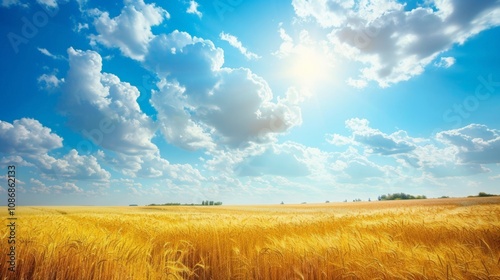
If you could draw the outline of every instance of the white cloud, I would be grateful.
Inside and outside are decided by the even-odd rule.
[[[492,171],[494,162],[483,163],[462,161],[465,147],[473,148],[476,142],[495,141],[496,135],[484,127],[473,133],[470,129],[462,129],[458,133],[472,137],[465,142],[455,139],[453,144],[440,138],[442,143],[429,138],[411,138],[406,132],[401,130],[388,134],[370,127],[367,120],[354,118],[345,122],[352,134],[347,136],[334,134],[331,139],[332,143],[350,145],[344,152],[326,152],[294,142],[270,143],[263,145],[252,145],[244,150],[238,149],[228,151],[222,150],[208,151],[207,155],[213,157],[204,161],[205,170],[217,173],[215,176],[207,178],[208,182],[221,180],[225,176],[240,175],[231,183],[239,192],[258,196],[264,193],[280,194],[293,193],[299,190],[303,191],[309,187],[308,192],[323,195],[332,191],[358,194],[360,189],[369,193],[381,193],[391,191],[419,192],[427,195],[431,193],[438,194],[449,186],[464,183],[467,176],[479,176]],[[285,179],[288,177],[297,177],[293,180]],[[426,188],[432,185],[433,191]],[[449,135],[450,131],[442,133]],[[221,191],[221,185],[216,191]]]
[[[389,156],[397,161],[404,168],[421,172],[435,178],[468,176],[477,174],[491,172],[486,164],[500,164],[500,134],[498,130],[490,129],[484,125],[472,124],[459,129],[444,131],[437,133],[436,140],[410,137],[406,131],[400,130],[390,134],[386,134],[376,129],[369,127],[369,122],[365,119],[354,118],[346,121],[346,127],[351,130],[352,135],[348,136],[337,134],[328,135],[327,142],[336,145],[350,145],[349,149],[355,149],[352,147],[362,147],[366,156],[372,157],[376,155],[383,156]],[[332,168],[337,171],[345,169],[346,160],[342,160],[335,163]],[[363,164],[369,167],[370,164]]]
[[[350,78],[347,79],[347,84],[353,87],[358,88],[365,88],[368,84],[369,83],[365,80],[361,79],[354,79],[350,77]]]
[[[65,182],[58,184],[47,186],[47,184],[37,179],[30,178],[30,182],[31,188],[29,191],[36,194],[52,194],[50,195],[59,194],[83,194],[92,195],[98,194],[93,190],[85,190],[78,186],[74,183],[70,182]]]
[[[50,150],[62,147],[62,143],[63,139],[56,134],[51,132],[51,129],[43,126],[40,122],[34,119],[27,118],[23,118],[19,120],[15,120],[12,124],[4,121],[0,121],[0,153],[11,155],[34,155],[45,154]]]
[[[456,60],[455,58],[451,57],[441,57],[439,61],[434,64],[436,67],[447,68],[448,68],[455,64]]]
[[[0,154],[10,155],[2,158],[2,164],[10,164],[14,163],[25,166],[33,166],[40,170],[41,174],[49,178],[72,179],[83,179],[106,180],[110,178],[110,174],[100,166],[95,157],[91,156],[80,156],[75,150],[71,150],[68,154],[59,159],[53,157],[48,154],[51,150],[61,148],[63,139],[36,120],[23,118],[15,121],[11,124],[0,120]]]
[[[230,34],[223,32],[219,33],[219,38],[227,42],[232,46],[240,51],[248,60],[255,59],[259,59],[260,57],[258,55],[247,50],[238,39],[238,38]]]
[[[154,37],[150,27],[156,26],[162,23],[164,19],[169,17],[168,12],[154,4],[145,4],[143,0],[126,0],[125,5],[121,12],[121,14],[113,18],[110,17],[108,12],[102,12],[98,10],[93,11],[95,18],[93,23],[99,35],[91,35],[91,43],[99,42],[107,47],[118,47],[125,56],[138,60],[142,60],[147,52],[148,44]]]
[[[301,144],[288,141],[282,144],[274,143],[270,143],[262,145],[254,144],[244,150],[238,149],[229,151],[221,150],[216,150],[206,153],[213,158],[204,162],[204,166],[207,170],[212,171],[219,176],[226,176],[231,177],[235,175],[240,176],[241,180],[254,180],[251,178],[261,177],[269,179],[279,177],[300,177],[306,180],[315,180],[324,182],[326,177],[331,177],[327,168],[329,155],[319,149],[305,146]]]
[[[97,153],[98,160],[106,162],[110,166],[116,171],[126,176],[133,178],[143,178],[168,179],[180,185],[199,186],[205,179],[197,169],[192,167],[190,164],[173,164],[161,157],[158,151],[154,152],[146,152],[140,155],[133,155],[122,153],[118,153],[110,151],[105,152],[101,150]]]
[[[20,0],[2,0],[2,4],[1,2],[2,7],[8,7],[12,6],[19,5],[21,4]]]
[[[188,150],[194,150],[203,148],[210,149],[216,148],[209,133],[207,132],[208,128],[202,124],[196,122],[191,119],[191,115],[189,111],[192,110],[186,101],[187,97],[184,95],[185,89],[181,87],[178,83],[169,83],[163,80],[158,84],[159,91],[152,94],[151,102],[158,113],[158,122],[161,130],[166,140],[170,143]]]
[[[149,69],[161,77],[165,77],[171,75],[179,81],[184,87],[184,81],[187,85],[189,81],[194,84],[192,77],[198,77],[197,82],[202,87],[206,87],[208,83],[213,83],[214,79],[213,72],[220,70],[224,62],[224,53],[222,49],[216,47],[212,41],[192,36],[188,33],[175,30],[173,32],[156,36],[151,42],[148,49],[148,53],[145,58],[144,63]]]
[[[78,156],[90,168],[97,159],[104,161],[117,171],[131,177],[154,178],[170,178],[176,182],[197,184],[204,179],[200,173],[189,165],[171,164],[160,156],[158,147],[151,141],[158,127],[152,119],[142,112],[137,102],[140,93],[136,88],[127,83],[122,81],[115,75],[102,72],[102,59],[99,54],[93,51],[83,51],[70,48],[68,52],[70,67],[62,91],[60,111],[67,117],[69,125],[87,139],[85,145],[77,146],[78,149],[87,147],[92,142],[100,148],[106,149],[97,151],[97,158],[90,156]],[[64,165],[65,158],[56,160],[46,157],[40,160],[40,164],[51,170],[56,170]],[[79,166],[75,166],[76,170],[71,169],[61,170],[58,174],[71,177],[77,176],[81,170]],[[88,176],[98,178],[109,178],[101,171],[94,167],[94,171],[86,170]]]
[[[282,27],[281,26],[282,24],[280,23],[279,33],[282,40],[282,44],[281,42],[280,47],[281,48],[272,54],[281,58],[286,57],[292,53],[295,47],[293,41],[293,40],[289,34],[287,34],[286,30]]]
[[[437,134],[437,139],[453,146],[457,147],[457,157],[464,163],[488,164],[493,163],[500,163],[500,131],[495,129],[489,129],[486,125],[471,124],[459,129],[444,131]]]
[[[346,121],[346,127],[352,131],[352,140],[362,145],[367,148],[369,152],[384,155],[389,155],[403,153],[407,153],[415,149],[415,145],[408,141],[409,138],[404,131],[399,131],[392,134],[388,135],[376,129],[370,128],[368,120],[364,119],[354,118]],[[342,140],[347,141],[347,139],[334,135],[333,142],[337,137],[337,140]]]
[[[108,47],[118,46],[124,55],[141,61],[145,67],[164,80],[162,89],[154,92],[151,102],[160,114],[158,123],[167,141],[188,149],[195,149],[200,147],[211,148],[215,142],[234,147],[242,147],[251,142],[267,142],[275,139],[274,134],[286,132],[290,128],[301,123],[300,109],[297,104],[289,104],[288,99],[284,99],[277,103],[271,102],[273,95],[266,81],[249,70],[242,68],[235,69],[223,68],[224,54],[222,49],[215,47],[212,41],[194,37],[185,32],[174,31],[170,34],[152,35],[151,26],[161,23],[164,11],[152,5],[146,5],[141,1],[136,1],[124,8],[118,17],[110,20],[107,12],[98,11],[95,24],[100,34],[94,39],[101,40]],[[78,86],[83,87],[85,92],[92,93],[91,99],[98,103],[91,106],[106,107],[110,100],[104,98],[106,91],[97,81],[100,74],[95,71],[89,81],[84,81],[89,74],[88,71],[78,74]],[[163,95],[168,95],[179,99],[167,101]],[[71,89],[76,86],[69,86],[70,77],[65,81]],[[145,16],[146,12],[157,16]],[[144,18],[156,19],[145,22]],[[150,135],[146,133],[143,139]]]
[[[79,155],[76,150],[72,149],[64,157],[57,159],[47,154],[43,154],[36,157],[32,157],[31,160],[41,171],[43,175],[49,178],[56,178],[62,180],[95,180],[108,181],[111,174],[101,167],[94,156],[87,156]]]
[[[1,5],[1,7],[10,8],[8,7],[15,6],[20,6],[24,8],[28,8],[30,7],[29,2],[27,4],[25,1],[17,0],[2,0]]]
[[[195,1],[191,0],[189,3],[189,6],[187,10],[185,11],[189,14],[194,14],[198,16],[200,18],[202,18],[202,13],[198,10],[199,4]]]
[[[390,166],[382,166],[369,159],[370,154],[366,155],[360,154],[358,150],[352,147],[348,147],[346,151],[333,153],[329,157],[327,165],[331,174],[335,177],[335,181],[344,184],[360,184],[369,182],[371,184],[379,184],[383,182],[381,180],[389,178],[390,171],[389,173]]]
[[[62,91],[60,111],[67,116],[69,125],[95,144],[104,148],[127,154],[139,154],[149,151],[156,151],[157,147],[151,141],[156,129],[150,117],[143,113],[136,101],[140,94],[137,88],[132,86],[128,83],[122,81],[115,75],[101,72],[102,68],[102,58],[98,53],[91,51],[83,51],[69,48],[68,52],[70,68],[66,77]]]
[[[347,19],[348,11],[355,5],[353,0],[346,1],[336,0],[331,1],[323,0],[314,1],[300,0],[293,0],[292,2],[296,15],[300,17],[305,19],[314,18],[321,26],[325,28],[330,27],[336,27],[341,26]]]
[[[55,194],[80,194],[84,193],[84,191],[74,183],[68,182],[64,182],[64,183],[50,187],[50,191]]]
[[[49,194],[51,191],[51,189],[44,184],[44,183],[39,180],[31,178],[30,181],[31,188],[31,192],[36,193]]]
[[[162,19],[161,13],[153,6],[145,5],[140,1],[123,9],[119,17],[111,20],[106,12],[98,12],[99,17],[96,21],[96,27],[99,31],[99,21],[105,25],[117,26],[117,32],[100,32],[107,46],[118,46],[125,55],[142,61],[145,67],[166,81],[160,90],[153,93],[152,104],[160,114],[158,123],[167,141],[188,149],[195,149],[200,147],[211,148],[214,137],[218,138],[216,142],[236,147],[246,145],[250,142],[266,142],[274,139],[273,134],[286,132],[290,128],[301,123],[300,109],[297,104],[289,104],[288,98],[276,103],[271,102],[272,93],[266,81],[254,74],[250,70],[241,68],[237,69],[223,68],[224,58],[222,49],[216,47],[210,40],[194,37],[185,32],[174,31],[169,34],[153,35],[150,30],[151,24],[147,25],[146,36],[139,40],[121,40],[114,40],[116,34],[134,34],[143,24],[128,24],[131,18],[143,18],[144,10],[154,10],[149,12],[158,15],[158,20],[150,23],[159,24]],[[159,95],[176,96],[179,100],[167,100]],[[89,82],[80,83],[88,88]],[[136,11],[134,6],[141,6]],[[97,88],[103,88],[97,84]]]
[[[235,147],[248,145],[249,142],[266,142],[274,139],[273,134],[286,132],[290,128],[301,123],[300,109],[296,101],[289,97],[272,103],[273,94],[266,81],[245,68],[221,68],[223,63],[223,51],[215,46],[211,41],[193,37],[184,32],[175,31],[167,35],[159,35],[151,43],[148,54],[144,61],[147,68],[155,72],[166,81],[159,84],[160,90],[153,92],[151,102],[159,113],[159,119],[168,122],[159,124],[169,142],[192,149],[203,146],[207,148],[212,146],[211,142],[216,136],[217,142]]]
[[[63,82],[64,84],[64,78],[59,79],[54,75],[42,74],[37,80],[39,84],[43,89],[48,90],[52,90],[59,87]]]
[[[20,0],[2,0],[1,5],[2,7],[19,6],[25,7],[29,7],[30,1],[25,2]],[[58,2],[57,0],[36,0],[37,4],[43,5],[51,9],[58,8]],[[61,0],[60,2],[67,2],[67,0]]]
[[[485,127],[487,126],[474,124],[458,129],[439,132],[436,137],[439,143],[431,139],[415,138],[408,136],[407,132],[400,130],[390,134],[386,134],[369,126],[368,120],[355,118],[346,121],[346,127],[351,130],[352,135],[348,136],[337,134],[328,135],[327,141],[332,144],[340,146],[345,145],[350,145],[348,150],[354,147],[363,147],[366,156],[372,157],[376,155],[383,156],[389,156],[408,171],[414,170],[435,178],[468,176],[477,174],[490,172],[490,169],[484,164],[500,163],[500,135],[499,131]],[[352,160],[345,160],[336,161],[332,168],[337,171],[346,170],[346,165],[353,165]],[[372,163],[366,162],[369,158],[364,158],[365,163],[360,163],[357,157],[354,164],[357,170],[370,173],[361,167],[374,167]],[[377,174],[376,167],[373,171]],[[443,145],[435,145],[440,143]]]
[[[462,162],[458,156],[458,150],[456,147],[447,145],[443,147],[438,147],[434,145],[428,144],[416,148],[406,161],[421,170],[436,178],[453,177],[462,177],[489,172],[489,169],[479,164]]]
[[[266,142],[270,140],[274,134],[286,132],[289,128],[301,124],[302,120],[299,106],[290,103],[287,99],[280,100],[276,103],[271,102],[272,93],[268,85],[265,80],[246,69],[226,69],[218,73],[220,78],[217,85],[213,89],[213,94],[206,96],[206,101],[197,106],[201,109],[199,116],[201,121],[216,129],[219,135],[222,136],[222,141],[234,146],[244,144],[249,141],[258,142]]]
[[[9,166],[7,165],[12,165],[14,164],[19,167],[20,166],[32,166],[34,165],[30,163],[23,159],[21,156],[17,155],[9,155],[11,156],[1,157],[0,160],[0,166],[5,167]]]
[[[484,1],[476,5],[471,2],[454,0],[427,1],[425,5],[411,10],[405,10],[406,6],[393,0],[368,0],[357,3],[353,1],[319,1],[293,0],[293,4],[296,15],[303,20],[314,20],[322,27],[331,30],[328,38],[334,51],[352,60],[360,62],[366,66],[360,70],[359,77],[348,80],[349,84],[360,87],[365,85],[360,81],[375,81],[382,87],[386,87],[392,84],[407,80],[422,73],[427,65],[442,53],[449,49],[455,44],[461,44],[476,34],[500,24],[500,3],[496,1]],[[450,65],[452,59],[445,59],[443,66]]]
[[[81,32],[82,30],[89,29],[89,27],[88,23],[78,23],[74,30],[77,32]]]
[[[39,52],[53,59],[65,59],[64,56],[60,55],[55,55],[51,53],[51,52],[44,48],[37,48]]]
[[[57,8],[58,6],[58,2],[55,0],[37,0],[38,3],[46,6],[52,8]]]
[[[332,138],[327,138],[326,141],[331,144],[338,146],[340,146],[352,144],[354,143],[353,139],[350,137],[343,136],[338,134],[334,134],[330,135],[327,135]]]
[[[374,163],[368,160],[351,160],[346,163],[346,167],[342,170],[345,174],[349,176],[349,181],[354,180],[364,179],[368,178],[381,177],[385,174],[381,167],[378,166]]]

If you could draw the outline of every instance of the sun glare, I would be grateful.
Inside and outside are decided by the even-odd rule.
[[[327,81],[334,78],[333,75],[333,67],[327,58],[320,52],[311,48],[303,48],[298,51],[291,59],[288,72],[288,76],[301,86],[305,86],[311,88],[315,88],[321,85]]]

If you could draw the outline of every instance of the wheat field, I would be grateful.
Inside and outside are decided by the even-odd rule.
[[[293,205],[251,206],[87,207],[18,207],[16,239],[17,270],[13,273],[7,270],[8,255],[7,229],[2,229],[0,279],[243,279],[500,279],[500,197],[489,198],[433,199],[410,201],[395,201]]]

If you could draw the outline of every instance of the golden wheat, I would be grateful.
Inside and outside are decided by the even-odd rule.
[[[500,279],[500,198],[468,198],[464,199],[431,199],[427,200],[326,204],[221,207],[183,206],[153,207],[19,207],[16,234],[17,271],[13,273],[7,270],[7,255],[2,253],[0,271],[1,279],[250,279]],[[8,252],[7,230],[3,230],[0,247],[2,252]]]

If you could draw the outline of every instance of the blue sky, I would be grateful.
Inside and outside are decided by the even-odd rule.
[[[127,0],[112,3],[88,0],[2,0],[0,8],[2,106],[0,112],[0,164],[5,171],[9,165],[16,165],[18,201],[24,205],[117,205],[173,202],[199,203],[203,200],[222,201],[227,204],[293,203],[375,199],[382,194],[400,192],[431,197],[472,195],[480,191],[499,193],[500,175],[500,28],[500,3],[496,1],[433,0],[405,2],[390,0],[247,1],[243,0],[190,1],[186,0],[160,1]]]

